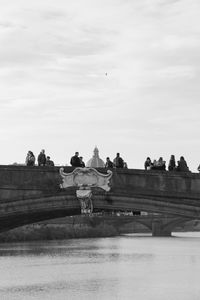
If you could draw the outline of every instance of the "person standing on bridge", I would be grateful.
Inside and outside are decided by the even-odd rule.
[[[81,167],[81,162],[79,156],[79,152],[75,152],[75,155],[71,157],[70,163],[72,166],[73,167]]]
[[[123,168],[124,166],[124,160],[120,157],[120,153],[118,153],[117,152],[116,157],[113,161],[113,163],[114,167],[119,168]]]
[[[38,166],[45,166],[46,162],[46,158],[45,151],[43,148],[38,156]]]
[[[168,171],[175,171],[176,167],[176,165],[175,156],[173,155],[171,155],[170,160],[168,166]]]
[[[34,166],[35,164],[35,157],[32,151],[28,151],[26,158],[26,162],[25,162],[27,166]]]

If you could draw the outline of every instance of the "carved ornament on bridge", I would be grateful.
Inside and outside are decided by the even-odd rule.
[[[112,171],[108,170],[107,169],[107,174],[103,174],[97,171],[96,169],[92,168],[79,168],[79,167],[75,169],[70,173],[65,173],[63,168],[60,168],[60,174],[63,180],[62,184],[59,185],[63,189],[68,188],[73,186],[78,188],[76,191],[76,195],[79,200],[81,205],[81,209],[82,213],[91,213],[93,209],[92,200],[91,201],[92,196],[92,192],[91,188],[98,187],[106,191],[110,191],[110,180],[112,176]]]
[[[92,168],[83,168],[77,167],[77,168],[72,171],[74,172],[69,173],[65,173],[63,168],[60,168],[60,174],[63,180],[63,183],[59,186],[62,188],[66,188],[74,186],[79,187],[98,187],[105,190],[105,191],[109,191],[110,189],[109,182],[110,184],[110,179],[112,176],[112,171],[108,170],[107,171],[108,174],[103,174],[97,171],[96,169]]]

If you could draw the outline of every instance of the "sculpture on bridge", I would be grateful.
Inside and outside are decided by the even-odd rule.
[[[98,187],[108,192],[110,189],[110,180],[112,176],[112,171],[108,170],[107,171],[108,174],[103,174],[97,171],[96,169],[92,168],[86,168],[88,167],[83,168],[77,167],[77,168],[72,171],[74,172],[69,173],[65,173],[63,168],[60,168],[60,174],[62,178],[63,182],[60,185],[61,188],[64,189],[75,186],[77,188],[76,192],[76,196],[80,202],[81,208],[81,212],[84,213],[92,213],[93,209],[92,198],[92,188]]]

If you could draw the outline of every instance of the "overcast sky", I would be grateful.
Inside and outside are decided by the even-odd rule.
[[[37,157],[43,147],[56,164],[69,164],[70,157],[77,151],[83,156],[85,162],[91,158],[95,145],[99,148],[100,157],[104,160],[108,155],[112,160],[119,151],[130,168],[142,168],[147,155],[156,160],[161,156],[168,162],[170,155],[175,154],[177,161],[182,154],[185,158],[191,170],[195,172],[200,160],[200,141],[199,137],[200,119],[200,85],[199,81],[200,63],[200,0],[194,0],[41,0],[0,0],[0,139],[1,143],[0,164],[9,164],[15,162],[24,162],[28,150],[32,150]]]

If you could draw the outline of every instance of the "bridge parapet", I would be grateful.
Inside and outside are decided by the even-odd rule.
[[[151,191],[161,193],[165,192],[167,193],[190,193],[200,195],[200,173],[180,172],[154,171],[149,171],[130,169],[112,169],[113,173],[111,182],[113,190],[128,188],[141,192],[141,190],[148,193]],[[62,182],[62,179],[59,173],[60,167],[42,167],[10,166],[4,166],[0,165],[0,189],[17,190],[23,190],[27,189],[31,190],[54,191],[58,190],[59,186]],[[70,173],[75,169],[71,167],[64,167],[64,172]],[[96,169],[101,173],[106,174],[108,170],[102,169]]]
[[[200,174],[195,173],[191,173],[156,171],[149,171],[129,169],[112,169],[113,174],[110,180],[111,191],[104,191],[94,188],[92,198],[94,209],[99,210],[122,210],[126,211],[137,210],[165,214],[194,219],[200,219]],[[80,204],[76,197],[76,193],[77,187],[73,186],[65,190],[61,190],[62,178],[59,173],[60,167],[37,167],[15,166],[0,166],[0,227],[6,226],[24,224],[40,220],[68,215],[80,214]],[[69,173],[75,169],[69,167],[64,167],[64,172]],[[98,169],[99,172],[106,174],[107,169]]]

